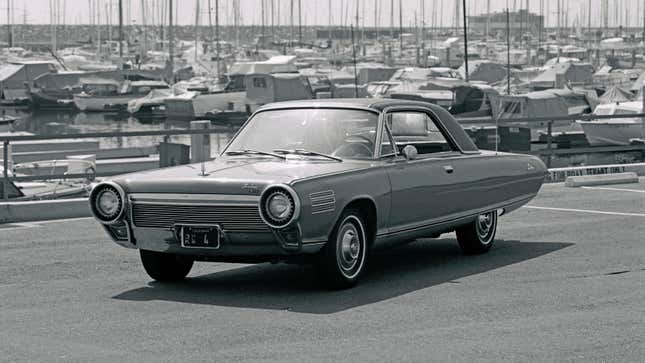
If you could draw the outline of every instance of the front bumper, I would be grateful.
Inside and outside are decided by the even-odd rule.
[[[133,227],[129,222],[123,226],[128,230],[127,237],[119,238],[110,230],[113,226],[103,226],[115,242],[124,247],[170,253],[200,256],[222,257],[253,256],[289,256],[299,254],[315,254],[323,247],[324,242],[307,243],[303,244],[299,241],[293,244],[287,244],[277,231],[264,233],[254,232],[236,232],[222,231],[220,247],[216,249],[208,248],[183,248],[174,231],[166,229]]]
[[[141,193],[129,195],[123,221],[103,226],[115,242],[123,247],[170,253],[207,257],[264,256],[285,256],[317,253],[325,242],[303,243],[302,231],[298,222],[284,229],[274,229],[265,224],[258,212],[259,196],[204,194],[170,194]],[[221,231],[219,248],[186,248],[181,246],[177,228],[182,225],[207,225],[213,223]]]

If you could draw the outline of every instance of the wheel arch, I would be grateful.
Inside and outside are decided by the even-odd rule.
[[[361,216],[365,224],[366,234],[370,246],[375,242],[378,225],[378,214],[375,201],[369,196],[365,195],[363,196],[357,196],[346,203],[339,214],[334,224],[335,227],[340,222],[340,218],[343,216],[344,212],[350,209],[357,209],[361,214]],[[328,237],[330,239],[333,228]]]

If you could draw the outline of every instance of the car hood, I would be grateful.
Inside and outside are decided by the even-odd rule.
[[[307,159],[277,160],[264,158],[246,157],[224,157],[204,164],[205,175],[202,175],[202,164],[185,165],[125,175],[113,180],[119,184],[129,193],[188,193],[236,194],[259,195],[266,185],[280,183],[288,184],[300,179],[367,168],[372,164],[368,161],[346,161],[341,162]]]

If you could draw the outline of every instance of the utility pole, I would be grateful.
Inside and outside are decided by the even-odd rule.
[[[465,81],[468,82],[469,80],[468,56],[468,46],[467,23],[467,13],[466,0],[463,0],[463,19],[464,41],[464,55],[465,77]]]

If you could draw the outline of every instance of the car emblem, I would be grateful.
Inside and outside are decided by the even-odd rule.
[[[256,194],[259,193],[260,189],[258,185],[254,184],[244,184],[242,187],[243,190],[247,192],[252,194]]]

